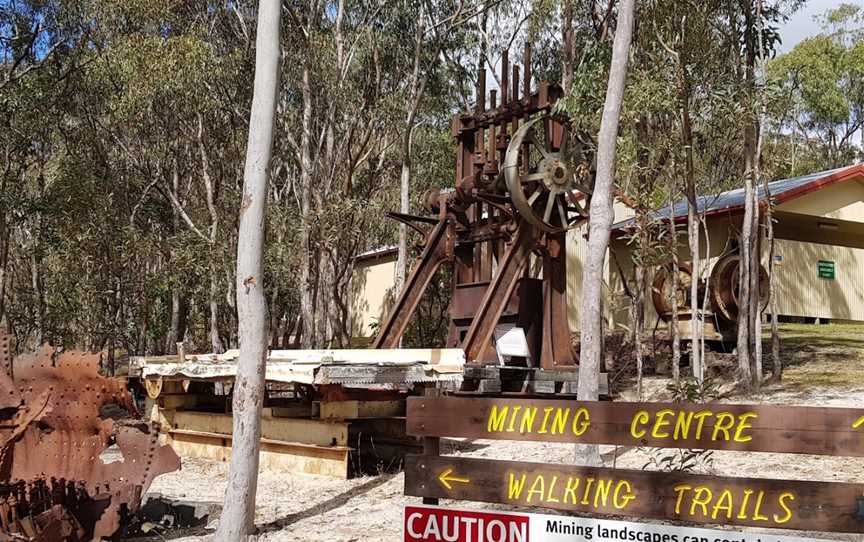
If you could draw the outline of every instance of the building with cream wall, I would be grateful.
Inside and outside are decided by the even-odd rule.
[[[791,318],[864,321],[864,164],[770,183],[772,198],[775,202],[775,264],[778,315]],[[370,337],[392,301],[396,262],[396,248],[390,247],[357,256],[354,275],[353,325],[356,337]],[[610,245],[611,263],[608,255],[604,272],[605,282],[606,316],[611,329],[629,327],[629,299],[624,293],[621,276],[632,280],[632,254],[626,240],[627,228],[632,225],[633,210],[620,202],[615,203],[616,223]],[[705,277],[719,258],[735,250],[743,212],[743,189],[700,197],[700,209],[705,212],[708,236],[701,235]],[[583,260],[587,252],[586,225],[568,232],[567,258],[568,318],[571,330],[578,330]],[[679,202],[673,209],[684,235],[686,217],[686,202]],[[646,304],[646,326],[654,328],[658,316],[649,298]],[[819,277],[819,261],[833,263],[834,279]],[[690,260],[685,236],[679,243],[681,261]],[[767,266],[767,243],[762,243],[763,261]],[[668,209],[658,212],[658,217],[668,217]],[[760,192],[760,201],[765,202],[765,195]]]

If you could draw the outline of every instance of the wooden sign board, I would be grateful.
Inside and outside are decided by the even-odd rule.
[[[857,501],[864,493],[864,485],[856,484],[721,477],[619,469],[611,469],[439,456],[408,456],[405,467],[405,494],[412,496],[476,501],[563,510],[582,513],[638,517],[708,524],[738,525],[801,530],[864,533],[864,520],[857,518]]]
[[[415,436],[471,438],[604,444],[669,448],[708,449],[864,457],[864,409],[719,404],[591,402],[586,401],[450,397],[430,398],[409,398],[407,409],[407,432]]]

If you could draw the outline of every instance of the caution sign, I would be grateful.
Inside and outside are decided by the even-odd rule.
[[[739,532],[636,523],[589,518],[557,516],[528,513],[484,512],[425,506],[406,506],[404,510],[403,542],[579,542],[583,541],[604,542],[819,542],[815,539]]]
[[[726,477],[620,469],[612,469],[440,456],[408,456],[405,466],[405,494],[418,497],[454,499],[563,510],[580,513],[672,520],[696,523],[752,526],[770,528],[864,533],[864,522],[857,517],[858,498],[864,495],[864,485],[857,484]]]

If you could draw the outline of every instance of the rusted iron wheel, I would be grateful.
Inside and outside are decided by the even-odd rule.
[[[729,321],[736,321],[738,316],[740,286],[739,280],[740,255],[735,254],[722,257],[713,267],[710,279],[711,291],[710,296],[712,307],[717,315]],[[768,273],[760,263],[759,269],[760,311],[766,307],[768,300]]]
[[[669,301],[671,284],[670,275],[672,265],[659,268],[655,274],[651,291],[652,300],[656,311],[663,321],[671,320],[672,306]],[[676,300],[679,313],[689,309],[690,290],[692,279],[692,265],[688,262],[679,262],[678,267],[678,278],[676,291],[674,296]]]
[[[591,191],[591,167],[584,162],[584,146],[573,138],[565,124],[563,130],[550,115],[544,115],[528,121],[519,128],[510,140],[504,160],[503,173],[510,199],[524,220],[547,233],[559,233],[578,226],[587,217]],[[560,141],[560,148],[556,146],[556,139]],[[559,137],[552,135],[557,129]]]

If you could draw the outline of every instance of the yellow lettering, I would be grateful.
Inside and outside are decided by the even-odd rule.
[[[553,476],[552,480],[547,493],[546,501],[552,503],[556,503],[560,502],[558,498],[553,497],[555,486],[558,480],[558,476]]]
[[[648,430],[642,429],[637,429],[638,424],[646,424],[650,419],[650,414],[646,411],[639,411],[633,415],[631,423],[631,434],[635,439],[639,439],[643,438],[646,434]]]
[[[598,508],[598,507],[602,498],[602,506],[605,507],[608,505],[608,499],[612,486],[612,480],[598,480],[594,495],[594,499],[593,504],[594,508]]]
[[[697,419],[697,425],[695,437],[697,440],[701,438],[702,431],[704,424],[706,418],[712,415],[712,411],[700,411],[692,416]]]
[[[525,484],[526,479],[526,475],[522,473],[521,478],[517,479],[513,472],[509,473],[508,494],[508,499],[514,500],[518,500],[520,497]]]
[[[493,405],[488,417],[487,430],[488,432],[503,431],[505,422],[509,408],[508,406],[504,406],[499,410],[497,405]]]
[[[747,509],[751,495],[754,493],[753,490],[745,489],[744,493],[744,497],[742,501],[741,507],[737,516],[737,519],[742,519],[740,520],[748,519],[748,514]]]
[[[585,433],[590,425],[590,414],[587,408],[581,407],[577,410],[573,420],[572,429],[575,436],[580,436]]]
[[[551,434],[560,433],[558,434],[563,434],[565,430],[566,426],[570,413],[570,408],[557,408],[554,416],[551,430]]]
[[[651,433],[653,438],[669,438],[669,432],[661,432],[660,429],[670,424],[670,423],[666,418],[674,414],[674,411],[669,409],[664,409],[658,412],[657,411],[655,422]]]
[[[727,412],[721,412],[716,415],[716,420],[711,438],[712,441],[716,441],[719,433],[723,432],[725,436],[722,440],[727,441],[731,439],[729,431],[734,425],[735,421],[735,416]]]
[[[510,421],[507,428],[507,432],[512,432],[515,430],[514,425],[518,412],[523,408],[519,405],[515,405],[511,412]]]
[[[705,486],[697,486],[694,491],[694,495],[691,502],[690,511],[690,515],[694,516],[696,512],[696,507],[699,506],[702,508],[702,515],[707,517],[709,514],[707,505],[711,502],[713,495],[710,489]]]
[[[576,478],[568,477],[567,481],[565,485],[564,496],[564,503],[568,503],[568,496],[569,498],[569,503],[576,504],[578,498],[575,491],[579,488],[580,479]]]
[[[585,505],[589,505],[589,500],[588,496],[591,488],[595,480],[592,478],[587,478],[586,483],[583,494],[583,498],[581,504]]]
[[[674,486],[673,489],[677,494],[675,509],[675,514],[680,516],[681,510],[681,506],[684,494],[688,491],[692,489],[691,485],[681,484],[680,485]]]
[[[544,407],[544,417],[541,425],[541,429],[537,433],[541,434],[547,433],[547,423],[549,419],[551,413],[554,409],[554,407]]]
[[[785,492],[780,495],[778,499],[778,503],[785,512],[785,514],[782,518],[777,516],[777,514],[773,515],[774,522],[778,524],[783,524],[788,522],[792,518],[793,514],[791,510],[788,506],[785,501],[787,500],[795,500],[794,494],[790,492]]]
[[[526,496],[526,502],[531,503],[532,499],[535,494],[538,495],[541,502],[543,501],[545,490],[545,481],[542,475],[537,475],[533,483]]]
[[[679,412],[677,418],[673,434],[673,440],[687,439],[688,437],[693,417],[693,412]]]
[[[742,435],[743,431],[747,429],[751,429],[752,425],[747,421],[750,419],[754,419],[759,416],[755,413],[745,413],[739,417],[739,423],[737,428],[735,432],[734,439],[737,442],[748,442],[752,440],[752,436],[748,435]]]
[[[731,519],[733,512],[733,497],[732,492],[728,490],[723,490],[713,507],[712,511],[711,518],[716,520],[721,509],[727,513],[725,515],[727,519]]]
[[[613,496],[613,505],[615,508],[620,510],[625,508],[636,496],[633,492],[630,482],[625,480],[622,480],[617,483]]]
[[[538,410],[537,407],[527,407],[523,412],[522,418],[519,431],[521,433],[532,433],[536,415]]]
[[[768,521],[769,518],[761,514],[761,509],[765,495],[765,491],[759,491],[756,502],[752,519],[758,521]]]

